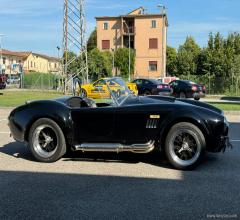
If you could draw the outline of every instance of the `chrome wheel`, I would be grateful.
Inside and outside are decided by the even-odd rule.
[[[173,160],[177,163],[182,166],[189,166],[195,163],[198,159],[200,155],[201,151],[201,144],[196,134],[192,131],[188,129],[182,129],[177,131],[171,139],[169,152]]]
[[[44,158],[48,158],[54,155],[57,150],[58,143],[58,139],[56,134],[53,128],[49,125],[40,125],[34,130],[33,135],[33,147],[35,151],[40,157]]]

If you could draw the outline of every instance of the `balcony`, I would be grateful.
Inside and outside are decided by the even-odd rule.
[[[128,28],[125,26],[127,25],[124,25],[123,30],[123,35],[130,35],[128,34],[133,35],[135,35],[135,31],[137,29],[133,26],[129,26],[129,31]]]

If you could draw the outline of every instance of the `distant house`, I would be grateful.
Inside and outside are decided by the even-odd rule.
[[[102,17],[96,17],[97,27],[97,47],[102,51],[108,50],[110,51],[125,47],[128,48],[129,46],[129,35],[130,37],[130,47],[135,50],[136,54],[134,77],[158,78],[166,76],[166,52],[167,32],[168,22],[166,14],[146,14],[143,8],[141,7],[133,11],[128,14],[114,17],[110,17],[106,16]]]
[[[58,73],[61,67],[61,64],[59,59],[54,57],[51,57],[46,55],[30,52],[19,52],[2,49],[2,62],[0,60],[0,64],[2,63],[2,69],[3,73],[8,74],[17,74],[23,71],[26,73],[32,72],[53,73]]]

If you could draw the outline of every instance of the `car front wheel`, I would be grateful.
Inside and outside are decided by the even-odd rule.
[[[165,145],[165,152],[167,157],[169,161],[175,168],[183,170],[188,170],[196,167],[201,160],[204,154],[206,146],[205,138],[202,132],[198,127],[191,123],[185,122],[180,122],[182,123],[175,124],[170,130],[166,138]]]
[[[42,162],[51,163],[49,162],[54,162],[61,158],[66,152],[66,144],[64,135],[61,129],[58,125],[57,123],[52,120],[46,118],[42,118],[42,119],[37,120],[32,126],[29,133],[29,146],[30,150],[37,161]]]

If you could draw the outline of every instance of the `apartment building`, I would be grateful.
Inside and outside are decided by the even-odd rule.
[[[19,52],[2,49],[2,62],[0,59],[0,64],[2,68],[3,73],[8,74],[18,74],[24,71],[24,73],[34,72],[51,73],[58,73],[61,67],[60,61],[58,58],[52,57],[46,55],[30,52]]]
[[[157,78],[166,76],[166,53],[167,31],[168,23],[166,14],[146,14],[143,8],[141,7],[125,15],[115,17],[110,17],[106,16],[102,17],[96,17],[97,27],[97,46],[101,51],[108,50],[113,51],[119,48],[123,48],[124,47],[129,48],[129,37],[130,39],[130,47],[135,50],[136,58],[135,63],[134,78],[144,77],[145,78]]]

